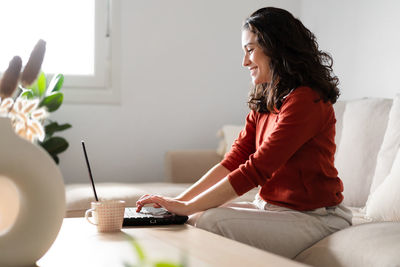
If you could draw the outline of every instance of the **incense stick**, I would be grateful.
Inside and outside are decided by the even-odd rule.
[[[91,181],[92,187],[96,201],[98,201],[98,199],[94,183],[90,166],[87,154],[84,141],[83,140],[81,141],[84,154],[86,161],[87,166],[89,175]]]

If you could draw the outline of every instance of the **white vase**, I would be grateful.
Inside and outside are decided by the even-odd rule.
[[[30,266],[35,265],[36,261],[42,257],[51,246],[58,234],[65,214],[65,190],[61,172],[53,160],[44,149],[21,138],[14,133],[10,119],[0,117],[0,266]]]

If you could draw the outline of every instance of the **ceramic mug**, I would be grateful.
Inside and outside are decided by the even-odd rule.
[[[124,215],[125,207],[125,201],[121,200],[105,200],[103,201],[91,202],[91,209],[88,209],[85,213],[85,217],[88,221],[90,223],[97,226],[98,232],[110,232],[119,231],[122,227]],[[94,220],[94,223],[89,217],[91,213]]]

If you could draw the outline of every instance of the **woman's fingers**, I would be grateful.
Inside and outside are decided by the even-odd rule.
[[[136,203],[136,208],[137,206],[136,212],[140,212],[141,208],[145,205],[140,203],[142,202],[142,201],[149,198],[152,195],[146,194],[142,196],[141,196]]]
[[[136,203],[139,203],[141,205],[152,204],[152,203],[161,205],[161,207],[164,202],[165,204],[165,201],[163,197],[154,195],[150,195],[146,197],[145,197]]]
[[[146,195],[142,195],[138,200],[139,201],[143,199],[144,198],[149,196],[149,194],[144,194]]]
[[[137,206],[137,213],[141,210],[144,205],[148,204],[152,204],[154,208],[158,208],[162,207],[171,212],[177,214],[182,215],[186,215],[191,213],[191,212],[188,208],[187,203],[171,198],[157,195],[146,195],[148,196],[144,196],[139,200],[138,200],[136,204]]]
[[[151,204],[156,205],[159,209],[159,207],[164,206],[163,203],[166,203],[163,197],[159,196],[151,195],[144,195],[136,202],[137,210],[135,211],[139,212],[143,206],[147,204]]]

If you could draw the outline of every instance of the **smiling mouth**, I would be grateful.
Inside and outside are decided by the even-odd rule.
[[[255,71],[257,68],[258,67],[254,67],[249,69],[251,75],[253,75]]]

